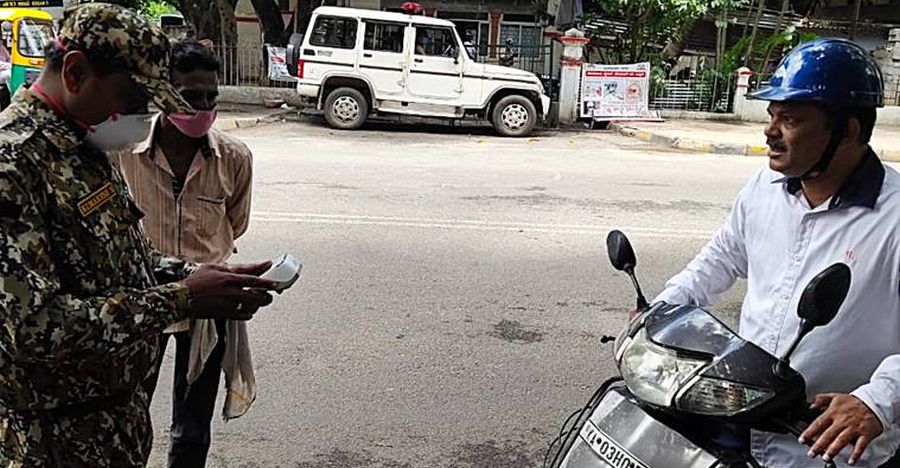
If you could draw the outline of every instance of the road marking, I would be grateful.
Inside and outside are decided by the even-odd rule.
[[[670,228],[657,228],[630,226],[607,226],[603,225],[508,222],[462,219],[416,218],[363,215],[277,212],[259,211],[252,213],[252,220],[260,222],[352,225],[402,227],[433,229],[528,232],[535,233],[599,235],[605,236],[612,229],[619,229],[628,234],[638,237],[670,238],[700,240],[708,240],[712,231]]]

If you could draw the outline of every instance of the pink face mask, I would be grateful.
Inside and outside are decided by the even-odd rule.
[[[192,138],[199,138],[205,136],[213,126],[217,116],[217,110],[209,110],[205,111],[198,111],[194,114],[171,114],[166,117],[181,133]]]

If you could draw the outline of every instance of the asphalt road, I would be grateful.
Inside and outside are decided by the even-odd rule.
[[[209,467],[538,467],[544,451],[569,413],[584,404],[599,383],[613,374],[610,345],[600,344],[601,335],[618,333],[634,300],[627,277],[612,270],[606,258],[605,239],[609,229],[620,228],[630,236],[639,257],[638,273],[650,297],[696,253],[727,214],[734,196],[753,170],[766,163],[762,158],[698,155],[665,150],[610,133],[548,133],[529,139],[499,139],[486,132],[434,128],[435,133],[417,133],[415,127],[374,127],[351,133],[334,132],[315,122],[277,124],[235,132],[256,154],[253,214],[249,231],[239,242],[238,260],[269,258],[289,251],[304,261],[303,278],[249,324],[260,393],[247,416],[224,424],[217,415]],[[173,347],[169,349],[153,410],[156,438],[151,466],[162,466],[168,434]],[[732,320],[742,295],[740,284],[716,309]]]

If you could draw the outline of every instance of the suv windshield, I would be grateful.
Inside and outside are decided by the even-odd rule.
[[[31,18],[24,18],[19,22],[18,31],[18,46],[20,54],[27,57],[43,57],[45,48],[52,40],[54,36],[52,25],[49,21],[39,20]]]

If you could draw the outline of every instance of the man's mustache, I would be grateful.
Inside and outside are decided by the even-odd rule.
[[[787,149],[786,144],[782,141],[777,139],[767,138],[767,145],[772,149],[778,151],[786,151]]]

